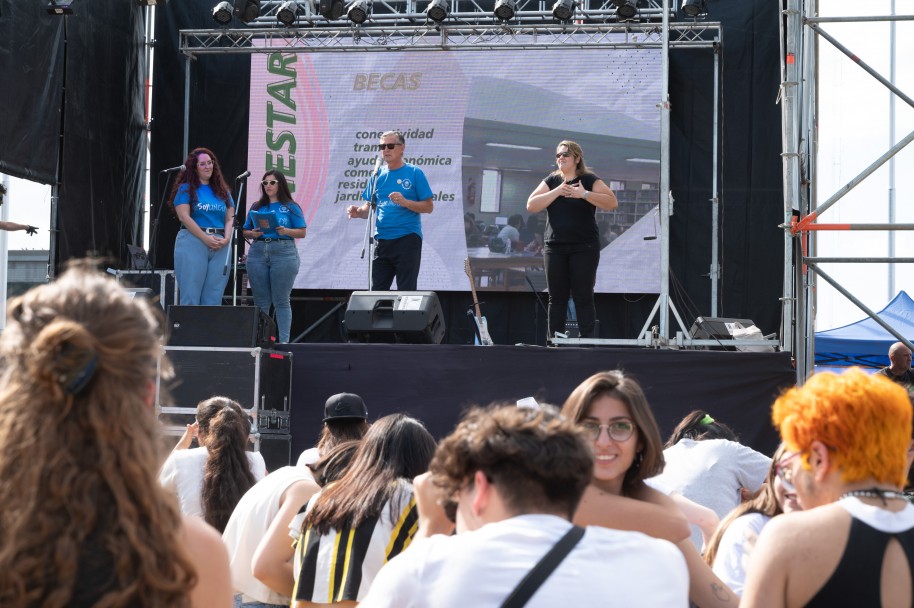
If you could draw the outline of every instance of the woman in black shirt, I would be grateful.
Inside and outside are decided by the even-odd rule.
[[[549,317],[548,338],[552,339],[556,332],[564,332],[569,295],[574,298],[581,338],[594,337],[595,311],[593,292],[600,255],[599,232],[595,217],[596,208],[612,211],[619,205],[616,197],[606,184],[585,165],[582,149],[576,142],[566,140],[559,143],[556,150],[557,169],[543,180],[528,198],[527,210],[533,213],[546,209],[547,217],[545,235],[544,261],[549,297]]]

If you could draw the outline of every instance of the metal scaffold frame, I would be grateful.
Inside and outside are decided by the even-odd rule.
[[[669,217],[674,212],[669,182],[670,144],[669,49],[710,49],[714,50],[713,195],[711,283],[712,287],[712,317],[716,312],[719,273],[718,254],[718,133],[720,56],[722,32],[720,23],[707,21],[671,22],[670,0],[641,0],[637,21],[618,18],[613,0],[578,0],[572,20],[556,23],[546,2],[539,0],[518,0],[514,19],[502,22],[493,18],[491,6],[485,7],[475,0],[451,0],[452,12],[444,23],[434,23],[418,10],[416,0],[375,1],[370,20],[359,26],[344,19],[331,21],[317,14],[310,1],[301,3],[304,9],[291,27],[280,25],[275,16],[281,1],[261,1],[261,15],[242,29],[181,30],[180,51],[185,55],[184,150],[189,150],[190,99],[192,63],[198,56],[220,54],[418,51],[474,51],[495,49],[654,48],[662,49],[662,94],[656,106],[661,113],[660,235],[661,248],[659,297],[636,339],[558,339],[562,345],[608,345],[676,348],[718,346],[731,343],[748,346],[784,346],[776,340],[693,340],[669,296]],[[671,339],[669,313],[673,313],[680,330]],[[651,322],[658,317],[658,324],[652,327]]]
[[[900,341],[914,350],[913,344],[820,267],[821,263],[864,263],[879,264],[912,263],[914,258],[889,257],[819,257],[815,255],[817,231],[907,231],[914,230],[914,224],[886,223],[854,224],[827,224],[818,221],[832,206],[914,140],[914,131],[893,145],[865,169],[821,203],[816,187],[818,64],[818,39],[824,39],[908,105],[914,107],[914,100],[822,28],[829,23],[851,23],[913,21],[914,15],[861,16],[857,17],[818,17],[817,3],[810,0],[782,0],[784,8],[781,24],[782,62],[782,81],[781,85],[784,199],[785,261],[782,319],[785,344],[792,344],[796,359],[797,381],[801,385],[812,372],[814,364],[814,333],[816,280],[820,278],[824,280]]]

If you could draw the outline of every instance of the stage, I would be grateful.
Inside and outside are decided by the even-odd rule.
[[[742,442],[764,453],[772,454],[779,440],[770,420],[770,405],[782,389],[796,383],[789,353],[764,353],[721,351],[620,348],[550,348],[534,346],[494,346],[375,344],[292,344],[279,347],[293,353],[291,417],[293,463],[302,451],[314,445],[321,431],[324,402],[328,396],[342,391],[360,394],[366,401],[371,421],[389,413],[406,412],[420,419],[438,439],[448,434],[467,406],[529,397],[560,406],[573,388],[593,372],[619,368],[639,379],[651,404],[664,440],[678,421],[694,408],[706,409],[716,419],[733,427],[740,434]]]

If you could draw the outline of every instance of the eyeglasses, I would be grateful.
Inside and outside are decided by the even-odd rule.
[[[203,167],[210,167],[214,165],[214,161],[204,161],[198,163],[198,166]]]
[[[396,146],[403,145],[399,143],[383,143],[378,145],[378,149],[381,150],[387,149],[388,150],[393,150]]]
[[[633,421],[626,419],[620,419],[612,421],[608,424],[603,424],[590,421],[581,422],[579,426],[585,431],[591,439],[595,441],[599,438],[601,431],[605,428],[610,438],[618,442],[624,442],[631,438],[634,433],[636,427]]]
[[[263,180],[262,183],[263,186],[275,186],[278,182],[278,180],[273,179],[271,180]]]
[[[574,155],[570,152],[565,151],[567,152],[559,152],[555,154],[556,159],[561,158],[566,158]]]
[[[803,452],[796,452],[786,457],[781,459],[775,466],[776,475],[780,478],[781,482],[790,489],[793,489],[793,482],[792,478],[793,474],[792,468],[786,465]]]

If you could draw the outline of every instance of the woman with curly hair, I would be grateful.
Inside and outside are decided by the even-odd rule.
[[[156,482],[159,428],[153,409],[157,362],[161,349],[161,318],[147,301],[133,300],[111,280],[86,269],[71,269],[51,284],[40,286],[9,302],[7,326],[0,339],[3,372],[0,381],[0,529],[0,606],[89,606],[231,606],[231,584],[226,551],[217,532],[196,518],[182,518],[176,504]],[[162,358],[163,370],[169,371],[168,359]]]
[[[245,492],[266,475],[265,463],[260,452],[246,452],[250,427],[249,418],[238,403],[226,397],[215,396],[198,403],[195,423],[191,425],[163,466],[160,475],[160,483],[177,495],[183,514],[203,517],[206,522],[223,532],[233,510]],[[187,450],[195,434],[200,446]]]
[[[179,288],[180,305],[220,305],[230,273],[223,273],[226,258],[225,247],[230,243],[235,211],[230,189],[224,179],[218,160],[212,152],[205,148],[195,148],[185,159],[185,170],[180,173],[171,195],[170,203],[182,225],[176,238],[174,252],[175,273]]]

